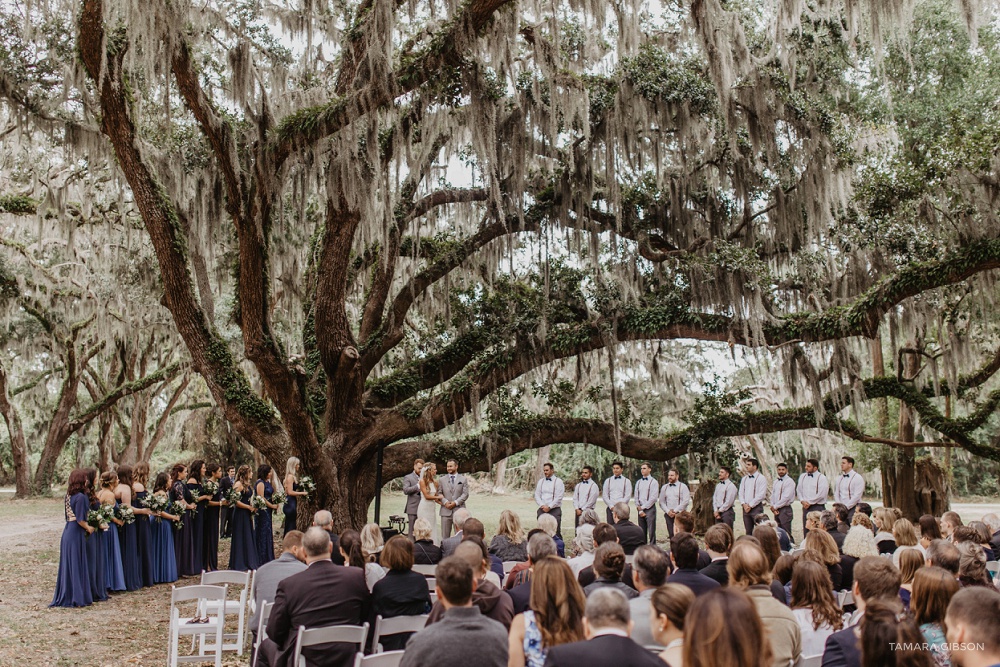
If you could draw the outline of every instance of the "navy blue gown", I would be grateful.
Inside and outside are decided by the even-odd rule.
[[[274,560],[274,552],[272,518],[272,510],[266,507],[257,512],[255,516],[256,520],[256,538],[258,561],[258,567],[268,562]],[[273,494],[273,487],[269,481],[263,480],[258,480],[258,482],[263,481],[264,487],[264,497],[269,503]]]
[[[176,555],[174,549],[174,534],[173,527],[174,521],[157,517],[150,519],[153,574],[154,583],[172,583],[178,579]]]
[[[126,591],[134,591],[141,589],[143,585],[138,550],[137,523],[133,522],[118,527],[120,542],[122,566],[124,574]],[[122,503],[116,500],[116,508]]]
[[[60,556],[55,593],[50,606],[71,607],[90,606],[93,601],[91,589],[86,543],[88,535],[87,531],[77,523],[78,518],[85,521],[89,508],[89,499],[85,493],[76,493],[71,497],[66,495],[64,506],[65,524],[60,546]]]
[[[106,563],[107,551],[105,543],[106,539],[106,531],[97,528],[87,539],[88,566],[90,577],[92,596],[94,601],[103,601],[108,599],[106,580]],[[96,510],[101,507],[101,503],[95,499],[90,505],[90,510]]]
[[[290,531],[296,528],[297,522],[297,496],[289,495],[288,496],[282,507],[284,515],[284,525],[283,538]],[[301,487],[297,482],[293,482],[293,491],[301,491]]]
[[[218,553],[220,524],[221,506],[212,506],[207,503],[204,512],[204,523],[203,564],[206,571],[218,571]],[[212,502],[219,502],[222,498],[222,492],[221,487],[212,497]]]
[[[144,587],[154,586],[151,537],[150,517],[145,515],[135,514],[135,520],[141,579]],[[145,509],[141,501],[149,494],[145,491],[134,493],[131,506],[135,509]]]
[[[239,571],[256,570],[258,566],[257,549],[252,516],[250,510],[235,506],[233,514],[231,547],[229,569]],[[244,489],[241,495],[241,502],[249,505],[252,493],[251,489]]]
[[[187,576],[200,575],[200,568],[196,569],[193,557],[193,527],[192,514],[190,510],[185,510],[181,515],[182,527],[176,531],[174,536],[177,571],[180,576]],[[187,486],[184,482],[177,480],[171,490],[172,500],[176,502],[182,500],[187,503],[192,503],[193,499]]]
[[[107,589],[114,592],[122,591],[126,590],[119,538],[119,533],[116,525],[112,524],[104,534],[104,539],[106,551],[105,562],[106,573],[105,578]]]
[[[204,569],[204,536],[207,501],[199,501],[197,505],[197,511],[191,513],[191,564],[195,574],[200,575]],[[188,482],[187,486],[192,502],[201,495],[201,484]]]

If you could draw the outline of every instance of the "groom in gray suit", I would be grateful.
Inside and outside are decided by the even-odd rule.
[[[417,517],[417,511],[421,497],[419,485],[419,478],[424,462],[423,460],[418,458],[414,462],[413,472],[406,475],[403,479],[403,492],[406,496],[405,512],[408,518],[408,537],[413,537],[413,526]]]
[[[442,539],[450,537],[452,533],[452,517],[456,509],[464,508],[469,495],[469,491],[464,476],[457,473],[458,469],[457,461],[453,459],[446,462],[447,474],[440,477],[438,481],[443,497],[440,512],[442,524]]]

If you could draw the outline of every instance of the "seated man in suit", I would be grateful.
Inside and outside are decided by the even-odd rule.
[[[461,542],[464,536],[463,529],[464,525],[471,515],[467,508],[462,507],[456,510],[452,516],[453,524],[457,532],[452,536],[441,540],[442,557],[446,557],[452,555],[457,547]]]
[[[852,590],[857,610],[851,617],[845,629],[832,634],[827,638],[822,659],[822,667],[861,667],[860,633],[857,626],[868,602],[880,598],[899,602],[899,591],[901,583],[901,575],[890,559],[874,556],[867,556],[858,560],[854,567],[854,579]]]
[[[729,585],[729,576],[727,568],[729,555],[733,545],[732,540],[732,531],[724,524],[715,524],[706,531],[705,538],[705,544],[712,560],[708,566],[700,569],[700,573],[715,580],[721,585]]]
[[[653,545],[645,545],[636,550],[632,573],[634,587],[639,591],[639,597],[629,600],[630,611],[634,626],[631,635],[636,642],[645,647],[655,646],[659,643],[654,639],[650,625],[651,601],[654,591],[664,584],[671,568],[669,556],[660,547]]]
[[[594,527],[592,535],[595,551],[597,547],[607,542],[618,542],[618,535],[615,529],[611,524],[603,523],[599,523]],[[577,578],[582,588],[585,588],[596,581],[596,575],[594,571],[593,565],[588,565],[579,571]],[[621,578],[622,582],[633,587],[633,578],[631,565],[626,562]]]
[[[636,549],[646,543],[646,537],[644,531],[637,525],[629,521],[630,509],[628,503],[620,502],[613,507],[613,514],[615,522],[615,529],[618,535],[618,541],[627,556],[634,554]]]
[[[284,537],[282,543],[282,553],[280,557],[261,566],[256,572],[253,579],[253,585],[254,613],[250,616],[249,627],[253,636],[252,646],[256,644],[257,634],[261,609],[264,602],[274,602],[278,585],[283,580],[306,569],[306,558],[302,548],[303,533],[297,530],[291,530]],[[251,665],[254,658],[251,654]]]
[[[694,534],[694,515],[689,511],[685,510],[677,514],[674,518],[674,532],[684,532]],[[699,556],[696,569],[700,570],[708,566],[711,562],[711,557],[706,550],[699,548]],[[734,539],[731,527],[729,528],[730,534],[730,544]],[[720,524],[728,526],[727,524]]]
[[[829,534],[833,539],[842,554],[843,544],[846,534],[839,531],[837,515],[832,511],[826,510],[821,513],[821,528]]]
[[[587,598],[583,623],[584,633],[588,640],[554,646],[549,649],[544,663],[545,667],[604,667],[611,664],[617,667],[663,667],[664,663],[657,656],[634,641],[629,636],[633,628],[628,601],[622,593],[612,588],[599,588]]]
[[[696,568],[698,560],[698,545],[694,536],[689,533],[676,533],[670,540],[670,554],[671,560],[676,570],[667,580],[668,583],[676,583],[684,585],[691,589],[697,596],[720,586],[719,582],[699,572]]]
[[[332,545],[327,531],[315,526],[308,529],[302,539],[308,569],[283,579],[278,585],[274,604],[266,629],[268,637],[261,645],[261,662],[270,667],[296,667],[291,664],[299,626],[314,628],[337,625],[360,625],[370,618],[371,598],[362,568],[336,566],[330,559]],[[310,667],[346,667],[352,665],[359,646],[336,643],[307,648],[302,651]]]

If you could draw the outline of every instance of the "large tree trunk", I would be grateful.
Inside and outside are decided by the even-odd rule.
[[[915,492],[918,514],[929,514],[939,517],[950,508],[950,486],[947,473],[939,464],[929,457],[925,457],[916,462],[916,473]]]
[[[713,508],[713,497],[714,491],[717,481],[710,478],[701,480],[692,498],[692,509],[695,519],[695,532],[702,535],[711,526],[715,524]]]
[[[15,497],[24,498],[31,494],[30,474],[26,441],[18,411],[9,399],[7,376],[5,368],[0,364],[0,411],[7,425],[11,446],[15,483]]]
[[[889,476],[891,487],[891,506],[900,509],[904,518],[916,521],[920,515],[915,494],[916,463],[913,447],[898,447],[895,452],[895,458],[893,474]],[[900,402],[899,425],[897,439],[901,442],[915,442],[915,425],[913,412],[905,402]],[[915,377],[919,368],[919,359],[915,353],[903,353],[903,377],[909,379]],[[916,344],[912,342],[908,346],[915,348]]]

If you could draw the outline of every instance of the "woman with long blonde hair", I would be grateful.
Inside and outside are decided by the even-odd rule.
[[[508,667],[543,667],[548,650],[554,646],[583,640],[583,619],[586,602],[583,592],[570,567],[561,559],[554,556],[548,556],[533,564],[530,590],[530,610],[517,615],[512,622],[509,637],[509,650]]]
[[[697,597],[690,607],[684,621],[685,628],[692,632],[685,632],[683,662],[684,667],[771,667],[773,654],[767,631],[753,602],[741,589],[730,586],[712,590]]]
[[[497,532],[489,546],[489,552],[504,561],[517,561],[522,562],[527,561],[526,540],[518,515],[509,509],[504,509],[500,516]]]
[[[300,467],[300,461],[297,457],[291,456],[286,463],[286,470],[283,483],[284,491],[287,497],[283,505],[284,523],[283,536],[287,534],[290,530],[296,529],[297,519],[297,499],[302,496],[307,496],[308,494],[304,492],[298,482],[298,475]]]
[[[424,519],[431,527],[431,539],[435,545],[440,545],[441,537],[440,522],[438,518],[439,506],[443,498],[436,481],[436,465],[430,462],[426,462],[422,470],[419,485],[421,496],[417,510],[418,519]]]

